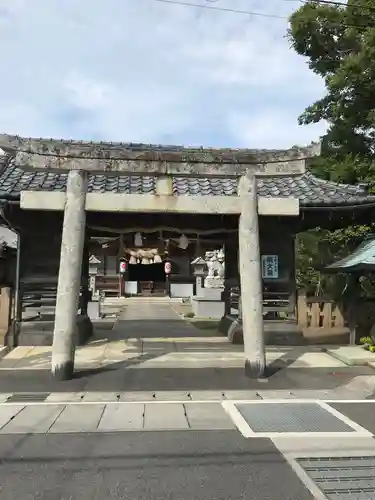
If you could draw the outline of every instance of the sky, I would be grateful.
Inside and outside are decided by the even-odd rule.
[[[287,17],[302,4],[293,0],[185,0],[202,5],[250,11],[281,17],[276,18],[226,12],[166,3],[155,0],[0,0],[0,33],[2,76],[0,80],[0,132],[30,137],[48,137],[87,140],[135,142],[192,146],[276,149],[308,144],[318,139],[325,131],[324,123],[308,126],[298,126],[297,119],[306,107],[325,94],[323,81],[310,71],[306,60],[294,52],[286,38]]]

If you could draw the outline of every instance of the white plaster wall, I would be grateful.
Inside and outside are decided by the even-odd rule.
[[[172,298],[187,298],[192,296],[193,294],[193,287],[194,285],[190,283],[171,283],[170,288],[170,294]]]
[[[125,294],[132,294],[136,295],[137,293],[137,284],[139,284],[135,281],[126,281],[125,284]]]

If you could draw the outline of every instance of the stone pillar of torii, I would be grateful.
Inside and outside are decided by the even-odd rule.
[[[66,204],[65,205],[60,264],[52,354],[52,373],[56,378],[64,380],[72,378],[74,367],[74,334],[76,315],[81,279],[81,268],[84,236],[85,230],[85,207],[87,176],[84,171],[71,170],[68,175]],[[241,291],[242,317],[245,360],[245,372],[249,377],[258,378],[264,376],[266,365],[263,329],[263,313],[262,284],[257,199],[257,183],[256,176],[250,172],[240,178],[238,195],[241,201],[241,213],[239,217],[239,264]]]
[[[320,143],[313,143],[305,148],[294,147],[283,151],[251,150],[224,152],[225,161],[218,160],[217,152],[209,150],[185,150],[181,153],[158,150],[133,151],[122,144],[102,143],[83,144],[78,142],[30,139],[2,134],[0,138],[0,148],[14,155],[16,163],[20,168],[45,171],[49,169],[68,172],[65,202],[61,200],[61,193],[41,193],[26,191],[21,193],[21,209],[64,210],[64,216],[52,352],[52,375],[61,380],[72,379],[74,370],[76,316],[78,308],[86,219],[86,211],[119,211],[117,197],[113,202],[113,196],[120,196],[121,209],[130,212],[135,210],[159,212],[177,211],[181,213],[210,214],[234,213],[239,215],[239,262],[245,365],[246,375],[256,378],[264,376],[266,365],[263,331],[263,301],[258,218],[261,202],[266,209],[261,213],[268,215],[299,215],[299,200],[293,198],[281,199],[257,197],[257,177],[302,175],[305,171],[307,159],[320,154]],[[155,176],[157,193],[149,196],[100,194],[87,193],[87,173]],[[190,201],[188,196],[179,197],[171,203],[173,195],[172,180],[174,176],[200,178],[239,178],[238,196],[196,196]]]
[[[75,345],[74,341],[75,337],[77,311],[78,307],[81,284],[81,276],[86,223],[86,212],[85,208],[87,188],[87,172],[80,170],[71,170],[68,175],[62,235],[62,239],[58,280],[52,351],[52,373],[58,380],[69,380],[73,377],[74,369]]]

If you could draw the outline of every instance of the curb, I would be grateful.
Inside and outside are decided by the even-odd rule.
[[[330,356],[340,361],[348,366],[352,367],[355,366],[364,366],[369,367],[374,369],[374,366],[372,366],[368,363],[374,363],[375,361],[375,355],[374,358],[374,362],[370,361],[366,361],[364,360],[362,361],[354,359],[355,360],[346,357],[346,356],[335,353],[330,351],[326,348],[321,349]]]
[[[12,349],[10,347],[6,346],[5,346],[1,348],[0,349],[0,359],[4,358]]]

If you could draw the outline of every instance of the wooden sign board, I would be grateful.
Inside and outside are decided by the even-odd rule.
[[[279,260],[278,255],[263,255],[261,256],[262,278],[267,279],[275,279],[279,278]]]

